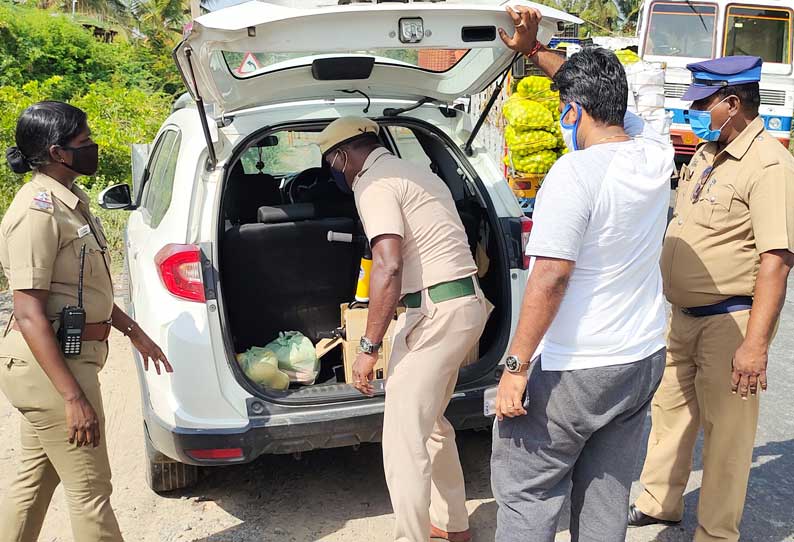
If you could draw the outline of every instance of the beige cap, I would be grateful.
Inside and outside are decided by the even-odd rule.
[[[380,129],[379,125],[375,122],[365,117],[350,116],[339,118],[331,123],[320,133],[318,143],[322,154],[324,155],[334,148],[366,133],[371,133],[378,134]]]

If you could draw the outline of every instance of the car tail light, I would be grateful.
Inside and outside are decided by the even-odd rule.
[[[525,254],[533,224],[532,220],[527,217],[521,217],[520,221],[521,223],[521,239],[522,269],[529,269],[530,257]]]
[[[168,291],[173,295],[179,298],[191,301],[200,302],[206,302],[201,269],[201,255],[199,247],[194,245],[170,244],[162,248],[155,257],[155,261],[161,280]]]
[[[220,449],[208,449],[186,450],[186,453],[192,458],[198,460],[224,460],[239,459],[243,458],[243,450],[240,448],[222,448]]]

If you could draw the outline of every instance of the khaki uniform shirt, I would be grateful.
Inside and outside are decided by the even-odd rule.
[[[81,248],[86,245],[83,301],[88,323],[98,323],[110,320],[114,303],[106,236],[100,222],[89,210],[89,197],[75,184],[70,190],[57,181],[41,173],[35,173],[32,179],[19,190],[0,224],[0,264],[12,290],[49,290],[46,311],[47,317],[54,322],[58,320],[63,307],[69,305],[76,306],[78,301],[78,284]]]
[[[786,249],[794,252],[794,157],[764,129],[763,122],[759,116],[733,141],[719,152],[717,143],[704,143],[700,145],[689,165],[682,167],[673,218],[667,230],[661,261],[665,295],[672,304],[681,307],[693,307],[714,304],[733,296],[753,296],[761,253],[777,249]],[[693,203],[693,194],[701,181],[704,187]]]
[[[444,182],[427,168],[418,166],[394,156],[384,149],[377,149],[370,154],[353,186],[357,208],[367,236],[371,240],[381,235],[392,234],[402,237],[403,272],[401,295],[417,292],[437,284],[476,275],[477,270],[461,220],[449,189]]]

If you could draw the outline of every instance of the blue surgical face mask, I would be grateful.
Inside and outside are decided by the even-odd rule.
[[[727,98],[725,98],[707,111],[689,109],[689,124],[691,129],[696,136],[703,140],[713,142],[719,140],[722,130],[733,117],[729,117],[721,127],[715,130],[711,129],[712,118],[711,111],[720,104],[724,102]]]
[[[560,117],[560,124],[563,138],[567,148],[571,151],[576,151],[580,150],[578,144],[578,129],[582,115],[582,109],[578,104],[567,104],[563,110]],[[576,106],[577,118],[575,122],[571,124],[566,122],[565,119],[568,114],[573,108],[574,105]]]
[[[347,166],[347,153],[345,153],[345,161],[341,170],[334,169],[334,166],[339,156],[339,152],[338,151],[330,165],[330,173],[335,183],[341,192],[348,195],[354,194],[347,182],[344,170]]]

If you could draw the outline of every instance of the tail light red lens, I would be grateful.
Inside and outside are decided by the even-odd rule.
[[[155,257],[155,261],[161,279],[168,292],[179,298],[196,302],[206,302],[201,269],[201,255],[199,247],[195,245],[169,244],[159,251]]]
[[[243,457],[243,450],[240,448],[229,448],[227,449],[208,449],[186,450],[187,454],[194,459],[201,460],[226,460],[239,459]]]
[[[522,260],[522,269],[529,269],[530,257],[525,254],[533,224],[532,220],[527,217],[523,217],[520,219],[521,223],[521,247],[523,259]]]

